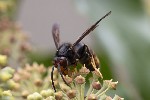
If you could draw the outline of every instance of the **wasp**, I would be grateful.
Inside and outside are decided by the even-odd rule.
[[[96,55],[93,51],[94,50],[89,49],[89,48],[86,44],[82,43],[81,44],[81,40],[97,27],[99,22],[106,17],[111,14],[111,11],[109,12],[101,18],[94,24],[83,33],[73,44],[69,43],[64,43],[60,45],[60,41],[59,34],[60,33],[59,28],[57,24],[54,24],[52,28],[52,34],[56,48],[57,50],[53,61],[53,65],[51,75],[52,85],[55,92],[56,92],[56,89],[54,85],[53,74],[54,68],[56,67],[62,78],[64,82],[64,83],[68,85],[63,76],[64,75],[68,75],[70,71],[69,70],[70,66],[74,66],[77,65],[78,62],[86,66],[86,68],[90,70],[90,71],[94,71],[95,69],[92,63],[92,61],[94,61],[97,69],[100,65],[99,60]]]

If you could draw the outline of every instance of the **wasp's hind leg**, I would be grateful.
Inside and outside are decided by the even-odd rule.
[[[94,52],[90,49],[89,48],[85,43],[84,45],[89,56],[91,60],[91,63],[93,67],[95,70],[100,67],[100,63],[98,58]]]

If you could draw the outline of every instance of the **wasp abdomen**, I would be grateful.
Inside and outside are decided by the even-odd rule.
[[[76,57],[80,60],[79,61],[83,66],[85,63],[86,69],[87,67],[90,71],[94,71],[95,70],[93,65],[92,62],[92,56],[94,61],[94,62],[96,66],[97,69],[99,66],[99,61],[97,57],[93,51],[91,50],[89,50],[89,49],[86,45],[82,43],[78,43],[75,47],[76,52],[78,57]]]

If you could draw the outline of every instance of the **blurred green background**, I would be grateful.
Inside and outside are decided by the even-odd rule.
[[[56,16],[58,17],[54,20],[59,23],[59,19],[63,31],[63,25],[69,24],[68,30],[65,26],[65,29],[70,31],[64,31],[64,32],[72,32],[72,34],[69,33],[69,35],[63,34],[64,37],[73,39],[73,42],[77,38],[77,34],[73,34],[77,31],[79,36],[84,30],[79,28],[79,31],[73,27],[78,27],[83,26],[84,29],[91,25],[108,12],[112,10],[112,14],[101,22],[99,26],[92,34],[87,37],[91,37],[91,41],[90,47],[95,50],[100,59],[101,65],[101,71],[105,79],[114,79],[115,81],[119,81],[119,83],[116,91],[113,91],[109,94],[112,95],[115,93],[122,97],[126,100],[149,100],[150,98],[149,92],[150,86],[150,26],[150,1],[148,0],[88,0],[78,0],[70,1],[68,0],[63,3],[64,6],[66,2],[70,2],[65,5],[64,12],[59,12],[61,4],[57,4],[61,1],[54,2],[54,0],[49,1],[45,0],[51,4],[57,5],[49,9],[47,4],[45,13],[49,13],[46,11],[50,10],[52,11],[58,9],[56,13],[64,13],[68,16],[70,16],[70,13],[65,13],[66,10],[71,9],[77,13],[71,15],[74,16],[78,14],[81,18],[80,20],[84,19],[83,24],[77,22],[76,24],[72,23],[68,23],[67,19],[62,18],[66,16]],[[54,45],[50,32],[50,27],[42,27],[45,31],[43,32],[47,32],[48,36],[41,31],[41,34],[39,35],[33,32],[31,40],[31,44],[33,48],[33,52],[28,55],[30,62],[34,62],[43,63],[47,66],[50,66],[55,52],[55,48],[49,48],[48,45]],[[19,13],[23,13],[25,7],[30,12],[28,5],[24,6],[24,0],[19,1],[15,0],[7,0],[5,1],[9,1],[16,2],[17,5],[14,6],[16,13],[10,10],[13,14],[9,13],[12,19],[17,21],[19,20],[26,31],[32,31],[32,27],[29,23],[25,23],[30,20],[26,20],[22,21],[23,18],[18,17]],[[51,42],[47,43],[42,43],[46,39],[41,36],[49,37],[46,40],[50,37]],[[36,11],[35,7],[34,2],[45,2],[38,0],[33,0],[31,5]],[[40,46],[33,44],[36,42],[41,44],[39,45],[45,45],[45,47]],[[42,22],[46,15],[42,15],[44,16],[40,16]],[[0,0],[0,7],[2,8],[3,6],[1,2],[5,0]],[[46,19],[49,24],[52,25],[54,21],[52,23]],[[69,21],[76,20],[71,17]],[[44,11],[38,11],[39,15]],[[38,40],[34,39],[38,37]],[[89,42],[86,38],[85,40]],[[36,6],[40,8],[40,6]],[[26,17],[26,15],[22,16]],[[50,16],[53,17],[53,15]]]
[[[148,0],[92,0],[94,1],[87,0],[77,0],[75,3],[77,8],[79,12],[85,14],[89,17],[90,21],[97,20],[99,16],[103,15],[110,10],[112,11],[111,17],[110,15],[109,18],[102,22],[102,24],[98,27],[96,36],[94,37],[98,40],[95,41],[95,47],[96,51],[100,54],[100,57],[102,65],[102,72],[106,79],[112,77],[119,81],[119,86],[117,89],[118,94],[128,100],[149,100],[150,98],[149,92],[148,92],[150,88],[150,77],[149,79],[150,73],[149,75],[150,67],[150,1]],[[108,69],[112,73],[111,75],[113,76],[109,76]]]
[[[100,54],[100,58],[102,65],[102,73],[106,75],[105,79],[112,77],[119,81],[118,94],[128,100],[146,100],[150,99],[149,91],[150,87],[150,77],[149,79],[150,73],[150,32],[150,1],[148,0],[92,0],[81,0],[83,1],[77,0],[75,3],[78,10],[80,12],[87,15],[89,18],[91,22],[98,19],[101,14],[101,16],[103,15],[111,9],[112,13],[110,17],[103,22],[102,23],[98,29],[97,29],[95,38],[97,39],[95,43],[95,47],[96,51]],[[110,70],[112,74],[112,76],[107,75]]]

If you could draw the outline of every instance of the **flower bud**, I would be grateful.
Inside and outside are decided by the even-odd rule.
[[[6,72],[1,72],[0,70],[0,81],[1,81],[5,82],[11,78],[12,78],[12,75],[10,73]]]
[[[21,79],[20,75],[17,73],[15,73],[13,77],[13,79],[15,82],[19,82]]]
[[[109,95],[108,97],[107,95],[106,100],[112,100],[112,99]]]
[[[67,92],[67,96],[71,99],[74,99],[72,98],[76,97],[76,90],[70,90]]]
[[[10,38],[10,43],[15,43],[17,40],[15,36],[13,35],[11,35]]]
[[[15,83],[13,90],[14,89],[15,90],[19,90],[20,88],[20,84],[19,83]]]
[[[43,90],[39,93],[43,96],[41,97],[47,98],[47,94],[46,90]]]
[[[32,67],[28,64],[25,65],[25,69],[27,72],[31,72],[32,71]]]
[[[76,83],[81,84],[85,83],[85,78],[80,75],[76,77],[75,80]]]
[[[7,62],[7,56],[5,55],[0,55],[0,64],[1,66],[5,66]]]
[[[43,90],[39,93],[45,98],[46,98],[50,96],[54,96],[54,92],[50,89],[46,90]]]
[[[32,66],[34,71],[38,71],[39,66],[38,63],[34,62]]]
[[[17,58],[18,63],[23,62],[24,62],[25,58],[25,55],[19,55],[18,60]]]
[[[43,100],[57,100],[53,97],[55,96],[50,96],[47,98]]]
[[[103,87],[107,88],[111,86],[110,85],[112,81],[112,79],[110,80],[104,80],[103,83]]]
[[[42,63],[40,66],[39,64],[38,72],[42,73],[46,72],[46,69]]]
[[[34,96],[35,95],[31,94],[27,96],[27,100],[35,100],[34,97]]]
[[[29,94],[30,93],[26,90],[24,90],[21,94],[24,99],[26,99]]]
[[[118,81],[116,82],[111,82],[111,86],[110,84],[111,88],[111,89],[116,90],[116,87],[118,83]]]
[[[24,70],[22,74],[24,75],[22,77],[25,79],[29,79],[31,77],[31,73],[28,72]]]
[[[67,75],[64,77],[67,83],[69,84],[73,82],[72,78]]]
[[[62,92],[60,91],[59,91],[55,93],[55,99],[57,100],[61,100],[63,96]]]
[[[35,98],[35,100],[42,100],[42,96],[38,93],[37,92],[33,93],[33,94]]]
[[[9,67],[6,67],[2,69],[3,73],[4,71],[9,73],[11,74],[14,74],[15,70],[13,68]]]
[[[6,90],[8,91],[3,91],[2,93],[1,100],[15,100],[13,96],[12,95],[10,90]]]
[[[20,67],[17,71],[17,72],[21,77],[23,74],[24,70],[21,68]]]
[[[122,98],[117,95],[115,95],[113,99],[114,100],[124,100],[124,98]]]
[[[14,89],[18,87],[15,85],[19,85],[17,84],[11,79],[7,81],[7,84],[10,89]]]
[[[34,84],[38,87],[42,86],[43,82],[41,79],[36,79],[34,82]]]
[[[66,92],[69,90],[70,90],[70,86],[69,88],[66,84],[62,83],[59,83],[62,90]]]
[[[4,96],[12,96],[11,91],[9,90],[5,91],[3,91],[2,94]]]
[[[47,90],[47,95],[50,96],[54,96],[54,91],[50,89]]]
[[[103,85],[107,87],[109,87],[114,90],[116,90],[116,87],[118,83],[118,81],[116,82],[112,82],[112,78],[111,80],[105,80]]]
[[[8,56],[6,57],[10,56],[11,51],[10,50],[9,48],[5,48],[2,50],[2,54]]]
[[[107,96],[108,97],[105,93],[101,95],[99,99],[102,100],[106,100]],[[109,99],[108,98],[108,100],[109,100]]]
[[[88,96],[88,100],[98,100],[95,94],[91,94]]]
[[[91,71],[88,69],[84,66],[78,71],[82,74],[87,74]]]
[[[27,100],[42,100],[42,96],[38,93],[36,92],[32,94],[30,94],[27,98]]]
[[[22,52],[26,51],[30,51],[31,49],[31,45],[30,47],[29,43],[25,42],[26,43],[22,43],[21,46],[21,51],[24,51]]]
[[[100,90],[101,89],[101,85],[99,81],[95,82],[93,82],[92,85],[93,88],[97,90]]]

